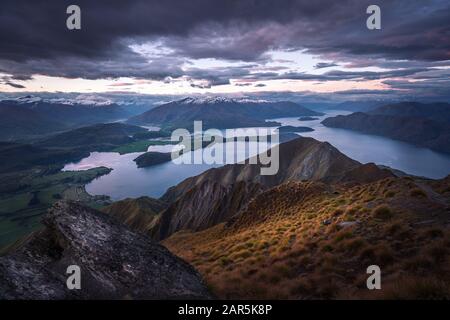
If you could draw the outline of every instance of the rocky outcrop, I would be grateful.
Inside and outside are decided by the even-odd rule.
[[[19,246],[0,258],[0,299],[206,299],[210,296],[198,273],[187,263],[173,255],[163,247],[153,242],[147,237],[134,233],[105,214],[72,202],[58,202],[43,219],[45,229],[32,235]],[[69,265],[78,265],[81,269],[81,290],[69,290],[66,286],[67,275],[66,270]]]

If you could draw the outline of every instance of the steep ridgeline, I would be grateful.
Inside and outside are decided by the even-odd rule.
[[[258,164],[235,164],[211,169],[197,176],[189,178],[183,181],[176,186],[169,188],[167,192],[162,196],[162,199],[169,202],[176,200],[180,195],[184,194],[193,187],[207,180],[216,181],[225,186],[241,181],[249,181],[269,187],[275,186],[287,181],[316,180],[324,179],[336,181],[342,178],[342,174],[361,165],[360,163],[346,156],[340,152],[330,144],[326,142],[320,142],[312,138],[306,137],[299,137],[295,139],[279,145],[279,169],[277,175],[260,175],[262,165]]]
[[[228,185],[223,185],[219,182],[211,180],[206,180],[194,186],[173,203],[165,210],[160,213],[153,226],[149,231],[151,236],[156,240],[161,240],[180,230],[190,230],[197,231],[205,229],[227,220],[237,213],[255,196],[262,192],[266,188],[262,184],[256,183],[241,181]]]
[[[221,98],[186,98],[181,100],[168,103],[160,106],[142,114],[129,119],[127,123],[142,125],[154,125],[163,126],[169,128],[191,128],[194,121],[199,120],[203,121],[203,128],[217,128],[219,129],[245,127],[272,126],[276,123],[265,122],[266,119],[285,117],[314,116],[321,114],[294,103],[290,102],[274,102],[251,100],[240,100]]]
[[[371,134],[379,135],[407,142],[441,152],[450,153],[450,104],[441,103],[433,104],[407,103],[388,105],[376,109],[368,113],[357,112],[346,116],[338,116],[325,119],[322,123],[326,126],[330,127],[348,129]]]
[[[117,220],[127,225],[135,231],[146,233],[152,226],[159,213],[163,210],[167,208],[168,204],[160,200],[144,196],[136,199],[125,199],[114,203],[100,210],[112,216]]]
[[[267,189],[289,181],[299,181],[308,180],[321,181],[329,183],[340,182],[368,182],[393,175],[387,170],[382,170],[372,164],[362,165],[356,161],[349,158],[328,143],[320,142],[311,138],[300,137],[279,145],[280,165],[277,175],[260,175],[261,165],[242,164],[228,165],[223,167],[211,169],[199,175],[185,180],[176,186],[169,189],[161,199],[172,204],[160,214],[151,232],[152,237],[159,240],[167,237],[177,231],[186,229],[195,230],[202,230],[229,219],[240,211],[255,196]]]
[[[147,237],[134,233],[105,214],[71,202],[58,202],[44,218],[45,229],[32,235],[20,245],[10,251],[7,255],[0,257],[0,299],[208,299],[210,296],[199,274],[187,263],[171,254],[167,249],[153,242]],[[66,288],[67,268],[71,265],[78,265],[81,270],[81,290],[70,290]]]

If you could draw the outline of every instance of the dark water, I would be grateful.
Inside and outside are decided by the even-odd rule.
[[[363,163],[373,162],[395,168],[411,174],[433,178],[442,178],[450,173],[450,155],[441,154],[428,149],[416,147],[412,145],[382,137],[363,134],[348,130],[328,128],[320,124],[324,117],[347,113],[342,111],[330,112],[319,120],[307,121],[300,121],[296,118],[289,118],[275,119],[284,125],[307,126],[314,128],[315,132],[301,133],[305,136],[309,136],[321,141],[328,141],[346,155]],[[112,172],[93,181],[86,186],[87,191],[94,195],[108,194],[113,200],[117,200],[129,197],[137,197],[145,195],[159,197],[170,187],[189,177],[197,175],[210,168],[219,165],[178,165],[170,162],[147,168],[138,168],[133,160],[142,153],[122,155],[115,153],[102,153],[94,152],[88,157],[75,164],[68,164],[63,170],[83,170],[94,167],[103,166],[113,168]],[[171,146],[154,146],[149,150],[166,152],[170,152]],[[239,149],[245,148],[245,145],[240,145]]]

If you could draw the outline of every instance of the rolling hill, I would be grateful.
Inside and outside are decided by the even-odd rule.
[[[44,115],[34,110],[0,103],[0,141],[12,141],[20,139],[31,138],[36,136],[43,135],[62,130],[67,127],[65,125],[53,119],[52,117]]]
[[[76,148],[88,151],[95,151],[110,150],[121,145],[137,141],[133,136],[134,134],[147,132],[147,129],[136,126],[119,123],[108,123],[106,124],[97,124],[72,130],[57,134],[36,142],[37,146],[49,148]]]
[[[58,149],[52,149],[52,150],[28,144],[13,143],[5,142],[0,142],[0,173],[4,173],[29,169],[34,166],[51,166],[58,167],[67,162],[78,160],[88,155],[89,154],[79,150],[65,149],[66,150]]]

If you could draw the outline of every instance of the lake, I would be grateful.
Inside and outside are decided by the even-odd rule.
[[[145,195],[153,197],[159,197],[170,187],[177,184],[186,178],[197,175],[211,168],[222,166],[217,164],[176,164],[172,162],[165,163],[146,168],[138,168],[133,160],[143,153],[133,153],[121,155],[114,152],[92,152],[89,157],[83,159],[76,163],[71,163],[66,165],[62,170],[85,170],[96,167],[103,166],[114,169],[109,174],[98,178],[86,185],[86,191],[93,195],[106,195],[110,196],[112,200],[118,200],[130,197],[137,197]],[[230,161],[233,163],[255,155],[268,149],[268,145],[254,142],[237,142],[236,144],[230,143],[225,143],[226,152],[234,151],[236,156],[236,161]],[[162,146],[150,146],[148,151],[165,152],[171,152],[174,146],[170,145],[164,145]],[[182,158],[190,158],[193,156],[191,152],[183,154]],[[193,151],[194,155],[202,154],[202,149]]]
[[[328,111],[326,115],[311,121],[300,121],[296,118],[287,118],[271,119],[286,125],[313,127],[315,131],[300,134],[322,141],[327,141],[348,156],[363,163],[373,162],[377,164],[384,165],[415,175],[433,178],[442,178],[450,173],[450,155],[441,154],[433,151],[383,137],[364,134],[344,129],[328,128],[319,123],[325,118],[341,114],[349,114],[344,111]],[[189,177],[200,174],[208,169],[219,165],[196,164],[188,165],[189,164],[178,165],[170,162],[147,168],[138,168],[133,160],[143,153],[135,153],[122,155],[110,152],[92,152],[90,156],[76,163],[67,164],[63,170],[83,170],[104,165],[114,170],[109,174],[98,178],[85,186],[88,193],[95,195],[108,195],[113,200],[143,196],[159,197],[170,187]],[[239,143],[236,150],[240,156],[257,154],[256,149],[251,143]],[[151,146],[148,151],[170,152],[173,146]],[[202,150],[197,150],[193,152],[202,152]],[[191,155],[187,152],[186,157]],[[265,148],[260,146],[260,150]]]

